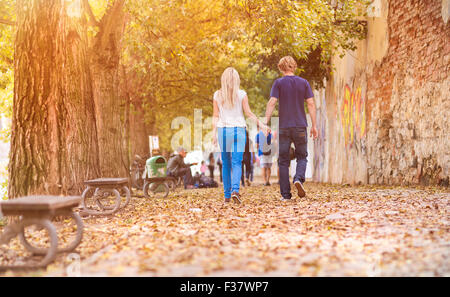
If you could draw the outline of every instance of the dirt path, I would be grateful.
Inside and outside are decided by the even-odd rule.
[[[130,276],[134,275],[151,276],[236,276],[450,276],[450,192],[446,189],[425,189],[364,186],[352,187],[307,183],[308,199],[296,199],[290,202],[279,201],[279,188],[275,185],[270,187],[256,186],[243,189],[243,205],[232,204],[224,206],[219,189],[180,191],[173,194],[170,199],[154,199],[134,198],[126,211],[109,218],[90,218],[85,220],[85,236],[75,255],[62,255],[45,271],[34,272],[33,275],[65,275],[78,272],[84,276]],[[81,267],[75,266],[77,257],[81,259]],[[18,251],[18,242],[11,244]],[[7,275],[17,275],[8,271]]]

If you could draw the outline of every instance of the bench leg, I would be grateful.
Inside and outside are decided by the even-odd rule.
[[[80,216],[76,213],[72,212],[67,216],[70,216],[75,222],[77,226],[77,231],[75,239],[66,247],[64,248],[58,248],[58,253],[70,252],[74,250],[80,243],[82,239],[84,225]]]
[[[107,215],[112,214],[118,211],[120,207],[121,201],[121,197],[119,192],[115,189],[101,189],[101,188],[96,190],[97,197],[95,199],[98,206],[102,211],[101,214]],[[109,193],[115,195],[115,202],[114,206],[107,206],[102,204],[101,199],[106,197],[108,196],[105,195]]]
[[[42,221],[36,223],[37,225],[41,224],[41,226],[45,228],[49,232],[50,242],[50,246],[44,258],[37,266],[40,267],[45,267],[52,262],[53,262],[56,257],[58,244],[58,238],[57,236],[56,229],[50,220],[40,220]]]
[[[177,185],[175,179],[168,179],[167,182],[166,182],[170,190],[173,191],[176,189]]]
[[[149,192],[152,192],[156,199],[157,198],[166,198],[168,195],[170,190],[168,184],[165,182],[157,182],[145,181],[144,187],[143,190],[145,198],[150,198],[150,196]],[[162,192],[158,192],[156,191],[159,187],[163,187],[163,191]],[[155,187],[155,191],[151,189],[151,185],[155,185],[152,187]],[[156,193],[160,193],[162,195],[160,195]]]
[[[50,229],[43,225],[44,220],[41,220],[43,219],[25,219],[22,224],[21,229],[19,233],[19,238],[22,244],[27,250],[36,255],[45,255],[49,252],[49,248],[39,248],[34,246],[29,242],[28,241],[25,236],[25,228],[32,225],[36,225],[45,229],[49,232],[49,234],[50,240],[52,236],[51,231],[52,233],[51,229],[55,231],[54,232],[56,235],[56,229],[50,220],[46,219],[45,221],[49,221],[51,225]]]
[[[58,245],[58,239],[55,227],[50,220],[46,219],[26,219],[17,224],[20,224],[20,229],[19,236],[21,240],[23,245],[30,251],[35,254],[40,254],[45,256],[37,265],[30,265],[8,266],[1,266],[0,270],[6,270],[38,268],[45,267],[52,262],[53,262],[56,257]],[[50,247],[46,249],[40,249],[36,248],[31,245],[26,241],[23,232],[25,226],[36,225],[44,229],[46,229],[49,235]],[[39,253],[39,251],[43,251],[43,253]]]
[[[131,199],[131,194],[129,188],[127,186],[123,186],[122,189],[125,192],[126,196],[126,200],[125,204],[120,207],[121,208],[125,208],[129,203]]]
[[[89,191],[94,190],[92,187],[88,186],[87,187],[83,192],[82,195],[82,199],[81,203],[82,209],[87,209],[87,200],[90,196],[89,194],[88,196],[89,192]],[[95,196],[95,193],[94,194]]]
[[[87,208],[87,199],[90,198],[89,191],[95,188],[88,186],[85,190],[82,195],[82,211],[79,213],[90,215],[108,215],[113,214],[119,210],[121,201],[121,197],[119,192],[115,189],[107,188],[96,188],[94,192],[93,197],[94,201],[100,210],[100,211],[96,210],[92,210]],[[114,206],[110,206],[104,205],[101,201],[102,198],[105,198],[105,194],[109,193],[113,194],[115,197],[115,202]]]
[[[5,243],[14,237],[18,235],[22,244],[27,250],[36,255],[41,255],[45,257],[36,265],[0,266],[0,271],[13,270],[29,269],[42,268],[53,262],[56,257],[56,254],[62,252],[71,252],[79,245],[82,239],[84,225],[80,216],[77,213],[72,212],[63,214],[63,216],[68,216],[74,219],[77,226],[77,231],[75,239],[66,247],[59,249],[58,246],[58,242],[57,231],[55,227],[49,219],[24,219],[21,221],[10,226],[5,238]],[[35,225],[43,229],[46,229],[49,235],[50,248],[39,248],[32,245],[25,237],[25,227]]]

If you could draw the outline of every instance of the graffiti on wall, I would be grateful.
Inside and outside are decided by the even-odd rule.
[[[355,144],[355,140],[360,140],[365,138],[366,132],[366,102],[362,94],[362,88],[360,87],[356,88],[356,90],[352,90],[347,84],[344,89],[343,99],[340,108],[338,108],[338,115],[340,119],[343,131],[343,135],[345,142],[346,147],[351,147]]]

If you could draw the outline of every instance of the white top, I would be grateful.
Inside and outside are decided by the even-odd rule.
[[[238,90],[238,100],[232,109],[223,106],[220,102],[218,96],[218,90],[214,94],[214,100],[217,102],[219,111],[219,119],[216,127],[246,127],[246,123],[244,115],[242,106],[242,102],[247,93],[243,90]]]

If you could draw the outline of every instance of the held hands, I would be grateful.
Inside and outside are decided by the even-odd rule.
[[[269,127],[266,125],[261,123],[261,125],[260,125],[263,132],[266,137],[268,136],[268,135],[271,131],[270,127]]]
[[[268,136],[268,135],[271,131],[271,130],[267,125],[269,119],[268,117],[264,117],[261,122],[260,120],[259,123],[261,129],[266,137]]]
[[[310,131],[310,137],[313,137],[314,140],[318,138],[318,133],[319,135],[317,128],[314,126],[313,126]]]

